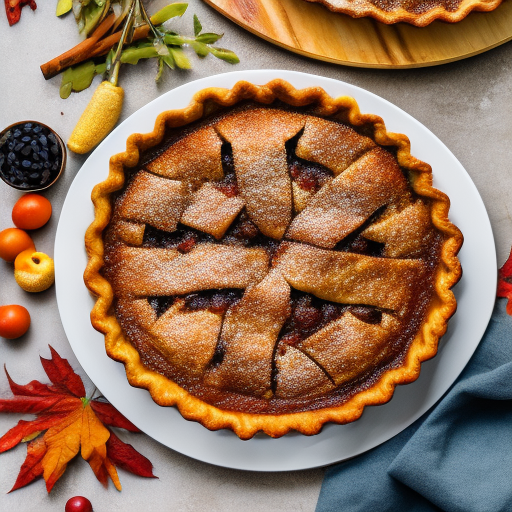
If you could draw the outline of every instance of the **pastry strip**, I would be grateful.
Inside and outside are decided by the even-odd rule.
[[[188,226],[203,232],[213,235],[217,239],[221,239],[233,221],[244,206],[244,201],[240,196],[229,197],[217,189],[210,183],[205,183],[193,196],[190,204],[186,209],[181,218],[181,223]]]
[[[426,270],[424,261],[411,259],[395,260],[378,258],[347,252],[330,251],[296,243],[290,243],[278,258],[277,267],[291,286],[299,290],[313,294],[322,299],[345,304],[359,304],[394,310],[402,309],[412,298],[415,283],[425,275]]]
[[[177,224],[185,207],[186,198],[188,194],[186,186],[183,182],[162,178],[143,171],[138,173],[122,197],[118,206],[120,216],[125,219],[140,223],[148,224],[160,230],[171,232],[176,230]]]
[[[241,194],[245,201],[247,213],[263,234],[276,239],[282,238],[291,220],[292,214],[292,195],[285,148],[285,143],[300,131],[304,124],[304,119],[301,115],[276,111],[272,112],[256,109],[228,117],[220,122],[216,127],[219,132],[232,146],[237,183]]]
[[[247,290],[241,300],[226,313],[221,334],[221,343],[224,348],[224,357],[219,366],[211,369],[205,378],[205,382],[210,385],[252,395],[270,397],[272,356],[277,337],[286,319],[290,313],[290,287],[279,273],[271,272],[261,282]]]
[[[333,384],[321,368],[312,360],[298,349],[283,344],[278,350],[278,354],[276,358],[277,377],[276,396],[278,398],[310,397],[323,394],[335,388]]]
[[[297,144],[296,155],[300,158],[318,163],[330,169],[336,177],[366,152],[376,147],[374,142],[369,138],[358,134],[354,130],[343,124],[335,123],[319,118],[308,117],[304,131]]]
[[[325,185],[309,202],[305,209],[294,218],[286,234],[289,238],[326,248],[332,248],[340,241],[360,226],[377,210],[381,207],[389,204],[406,194],[407,183],[397,163],[391,154],[377,147],[363,156],[342,173]]]
[[[431,246],[434,232],[431,220],[429,207],[421,201],[417,201],[404,209],[398,213],[393,214],[369,226],[362,232],[362,236],[368,239],[385,244],[383,256],[387,257],[395,258],[406,257],[419,257],[424,251]]]
[[[329,374],[337,386],[353,380],[359,376],[363,375],[368,369],[373,368],[388,354],[391,348],[389,343],[390,337],[399,329],[399,322],[389,314],[383,313],[381,324],[369,324],[361,321],[350,313],[345,313],[341,318],[331,323],[302,342],[297,346],[321,365]]]
[[[146,165],[146,169],[154,173],[168,178],[193,182],[211,180],[220,180],[224,175],[221,160],[221,150],[222,142],[214,129],[210,127],[206,127],[194,132],[170,146],[164,153]]]
[[[187,254],[180,254],[177,250],[165,249],[122,247],[117,250],[115,257],[117,262],[111,270],[109,276],[116,294],[136,296],[165,296],[180,295],[202,290],[233,288],[245,288],[251,284],[260,280],[266,275],[268,268],[268,254],[264,249],[235,247],[211,244],[200,244]]]
[[[201,376],[213,357],[222,323],[222,315],[217,313],[204,310],[186,312],[181,310],[183,301],[178,301],[159,318],[150,331],[154,338],[156,347],[164,354],[171,363],[181,370],[196,376]]]

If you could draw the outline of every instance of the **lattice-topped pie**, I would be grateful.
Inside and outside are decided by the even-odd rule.
[[[502,0],[306,0],[315,3],[321,3],[333,11],[349,15],[355,18],[366,17],[374,18],[380,22],[390,24],[401,22],[406,22],[416,26],[423,27],[436,20],[440,20],[452,23],[458,22],[465,18],[471,11],[491,11],[495,9],[501,4]]]
[[[177,405],[184,418],[197,420],[210,429],[230,428],[244,439],[261,430],[276,438],[294,429],[306,434],[316,434],[327,421],[345,423],[359,418],[365,405],[384,403],[391,398],[395,385],[416,380],[421,362],[433,356],[457,304],[450,289],[462,274],[457,257],[463,236],[448,219],[449,199],[431,186],[431,167],[411,156],[406,136],[387,133],[380,117],[360,114],[353,98],[331,98],[320,88],[297,90],[279,79],[262,87],[240,81],[232,90],[206,89],[197,94],[188,108],[161,113],[151,134],[130,136],[126,152],[111,157],[109,178],[93,190],[96,217],[85,238],[90,259],[85,275],[86,285],[99,297],[92,313],[93,326],[106,335],[107,354],[125,364],[128,380],[134,386],[147,388],[159,405]]]

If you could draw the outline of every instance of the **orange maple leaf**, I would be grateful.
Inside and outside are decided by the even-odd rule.
[[[80,452],[83,459],[87,461],[98,479],[103,485],[107,485],[109,476],[117,489],[122,489],[114,462],[124,469],[143,477],[154,477],[150,461],[139,453],[130,445],[124,443],[106,426],[123,428],[133,432],[140,432],[137,428],[123,416],[110,404],[100,399],[86,398],[82,380],[72,369],[67,360],[60,357],[51,346],[52,359],[41,358],[42,365],[53,385],[46,385],[34,380],[25,386],[16,384],[5,370],[14,399],[0,399],[0,412],[11,412],[32,413],[36,415],[36,419],[30,421],[20,420],[18,424],[0,438],[0,454],[22,442],[27,442],[27,455],[12,491],[26,485],[42,474],[48,493],[65,471],[68,463]]]

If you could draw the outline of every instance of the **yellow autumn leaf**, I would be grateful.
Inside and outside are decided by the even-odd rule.
[[[115,465],[111,462],[109,458],[107,457],[104,462],[105,467],[117,490],[120,491],[121,489],[121,485],[117,472]]]
[[[83,410],[80,408],[72,412],[58,424],[48,429],[43,438],[47,447],[47,451],[41,463],[43,468],[43,476],[49,493],[55,483],[65,471],[67,464],[78,452],[80,448]]]
[[[102,424],[93,411],[90,405],[88,403],[83,409],[83,414],[81,434],[81,454],[84,460],[88,460],[91,456],[94,450],[105,459],[106,456],[106,443],[110,436],[110,433],[106,427]]]
[[[97,450],[93,450],[91,457],[87,460],[91,468],[95,474],[97,478],[102,484],[106,485],[109,475],[112,480],[117,490],[121,491],[121,485],[118,476],[116,468],[112,463],[108,457],[103,457]]]

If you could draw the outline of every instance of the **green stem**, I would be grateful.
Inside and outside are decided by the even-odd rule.
[[[97,390],[97,388],[96,386],[91,394],[90,393],[89,401],[92,400]]]
[[[150,17],[148,15],[142,2],[139,2],[140,11],[143,19],[148,25],[153,34],[155,38],[160,39],[162,39],[162,34],[154,25],[151,21]]]
[[[123,47],[127,39],[128,33],[130,32],[134,22],[134,16],[136,4],[137,0],[133,0],[126,20],[124,24],[123,30],[114,55],[112,61],[108,79],[114,86],[117,86],[121,61],[120,59],[122,52]]]

